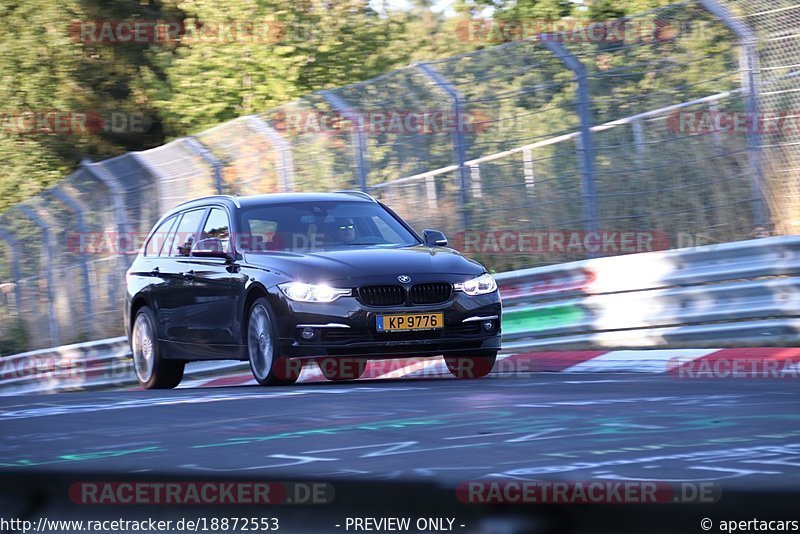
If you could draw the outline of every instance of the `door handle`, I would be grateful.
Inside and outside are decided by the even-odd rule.
[[[195,277],[195,272],[192,270],[183,273],[183,277],[187,280],[193,280]]]

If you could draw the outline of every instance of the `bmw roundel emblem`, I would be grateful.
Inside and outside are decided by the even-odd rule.
[[[411,277],[407,275],[399,275],[397,278],[399,282],[405,284],[410,282],[411,281]]]

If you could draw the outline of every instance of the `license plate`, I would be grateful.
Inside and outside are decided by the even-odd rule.
[[[427,313],[425,314],[380,315],[376,316],[376,326],[378,332],[391,332],[408,331],[431,330],[439,329],[443,328],[443,313]]]

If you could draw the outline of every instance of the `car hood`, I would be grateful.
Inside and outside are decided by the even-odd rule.
[[[350,279],[380,278],[388,276],[424,274],[463,275],[479,275],[486,271],[484,267],[472,260],[465,258],[458,252],[450,248],[419,245],[410,247],[394,248],[368,247],[364,248],[331,250],[308,253],[274,252],[258,253],[245,253],[245,261],[253,265],[279,271],[295,280],[312,283]]]

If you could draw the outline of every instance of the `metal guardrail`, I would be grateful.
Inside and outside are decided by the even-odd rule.
[[[137,383],[133,370],[130,348],[126,337],[108,339],[28,352],[7,357],[0,360],[0,396],[87,390],[95,390],[136,387]],[[247,364],[239,361],[206,361],[187,364],[184,381],[235,371],[242,372],[248,371]]]
[[[710,246],[596,259],[503,273],[496,276],[504,301],[503,324],[504,350],[512,352],[546,350],[645,348],[712,348],[762,346],[800,346],[800,236],[784,236]],[[122,337],[19,354],[0,360],[0,395],[9,395],[136,386],[127,339]],[[248,370],[242,361],[196,362],[187,366],[186,380]]]
[[[589,260],[566,264],[499,274],[497,280],[504,298],[503,336],[505,349],[513,350],[527,349],[536,350],[581,349],[779,346],[800,345],[800,236],[783,236],[718,245]]]

